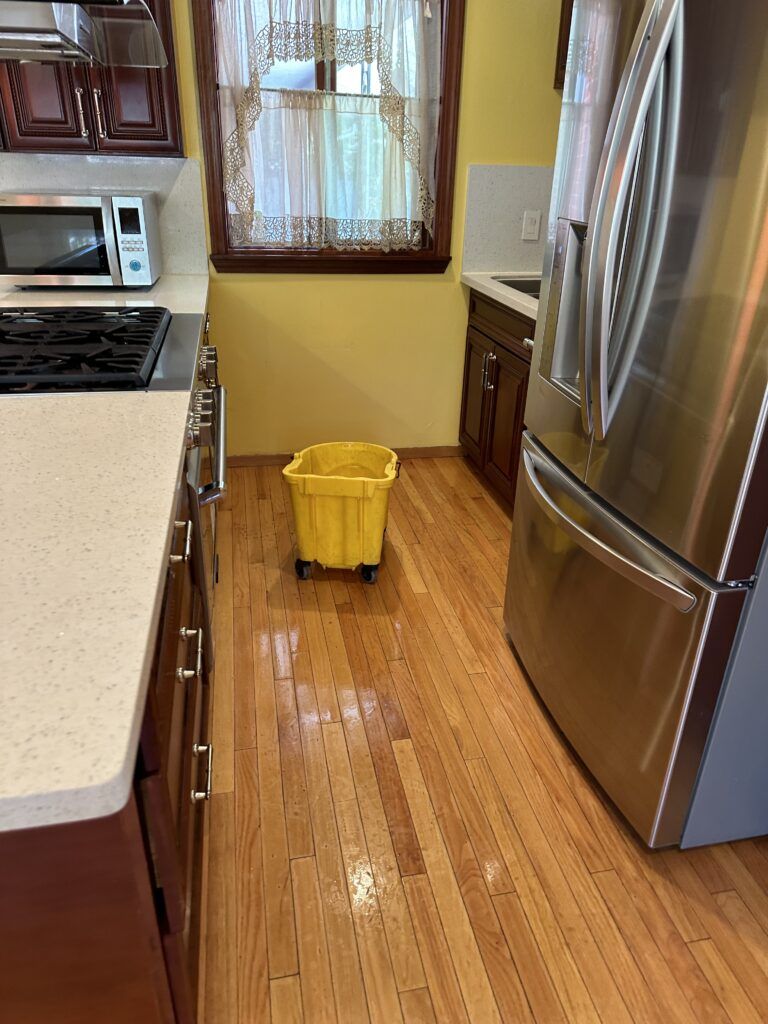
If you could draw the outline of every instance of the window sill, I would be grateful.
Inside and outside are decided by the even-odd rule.
[[[451,262],[451,256],[439,256],[430,251],[407,253],[340,253],[292,252],[270,250],[259,252],[252,250],[231,250],[227,253],[211,255],[211,262],[219,273],[345,273],[407,274],[414,273],[432,274],[443,273]]]

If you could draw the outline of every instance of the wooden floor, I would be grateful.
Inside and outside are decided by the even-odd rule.
[[[292,517],[279,467],[233,470],[229,501],[220,514],[220,578],[216,608],[217,670],[214,716],[215,784],[210,810],[208,910],[203,1008],[204,1024],[249,1024],[328,1021],[422,1024],[426,1022],[727,1022],[749,1024],[768,1020],[768,847],[764,840],[685,853],[644,851],[601,800],[535,701],[502,633],[501,614],[510,522],[460,458],[408,461],[393,493],[383,566],[376,586],[365,586],[351,573],[316,571],[313,581],[298,583],[293,572]]]

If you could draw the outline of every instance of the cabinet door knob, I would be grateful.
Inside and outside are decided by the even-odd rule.
[[[525,338],[523,341],[523,346],[529,350],[533,350],[534,346],[534,340],[530,338]]]

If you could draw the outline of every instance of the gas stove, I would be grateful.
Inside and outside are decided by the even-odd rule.
[[[168,310],[160,307],[128,307],[116,309],[93,307],[42,307],[0,310],[0,388],[3,392],[106,390],[133,390],[148,387],[172,318]]]

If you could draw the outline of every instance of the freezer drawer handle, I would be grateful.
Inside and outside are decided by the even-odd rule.
[[[560,509],[540,483],[532,457],[523,450],[523,465],[529,490],[544,513],[551,519],[579,546],[608,567],[655,596],[667,602],[681,612],[689,612],[696,605],[696,596],[666,579],[638,565],[592,535]]]

